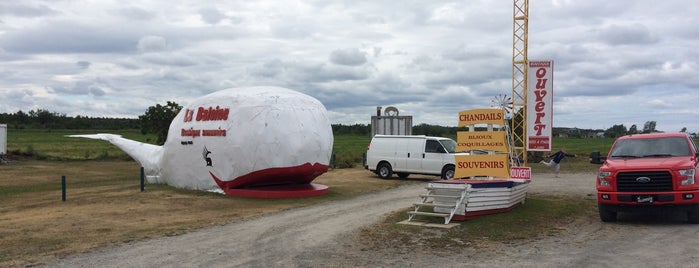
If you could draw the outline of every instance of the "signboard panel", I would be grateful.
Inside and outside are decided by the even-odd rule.
[[[531,168],[529,167],[512,167],[510,170],[510,178],[513,179],[519,179],[530,180],[531,178]]]
[[[457,132],[457,144],[456,151],[458,152],[474,150],[486,150],[502,152],[508,152],[506,141],[506,133],[503,131],[489,131],[467,132],[460,131],[462,132]]]
[[[527,132],[526,145],[528,151],[551,151],[552,147],[553,97],[553,61],[529,61],[527,83]]]
[[[477,124],[485,124],[504,125],[504,113],[502,109],[473,109],[471,110],[466,110],[459,112],[459,118],[458,127],[460,127]]]
[[[510,172],[508,162],[508,154],[495,154],[491,155],[456,155],[455,158],[456,166],[454,178],[461,178],[479,176],[490,176],[502,178],[507,178],[510,176]]]

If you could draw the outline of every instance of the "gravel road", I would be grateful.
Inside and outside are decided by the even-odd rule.
[[[460,251],[434,255],[425,253],[399,252],[389,249],[372,252],[350,238],[363,227],[379,222],[386,213],[409,207],[424,190],[424,184],[410,184],[391,190],[347,200],[326,203],[304,208],[293,209],[251,220],[204,229],[177,236],[153,239],[106,248],[87,253],[70,256],[45,265],[49,267],[280,267],[353,267],[357,266],[388,267],[410,266],[419,267],[605,267],[696,267],[699,257],[699,225],[686,224],[683,215],[628,216],[618,223],[601,223],[597,218],[577,220],[558,235],[514,244],[503,244],[487,251],[465,248]],[[529,192],[564,195],[589,199],[594,198],[594,174],[563,174],[559,179],[548,174],[535,174]]]

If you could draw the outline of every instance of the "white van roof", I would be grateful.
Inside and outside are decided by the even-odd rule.
[[[440,139],[448,139],[450,138],[433,136],[419,135],[375,135],[374,138],[419,138],[423,139],[427,138]]]

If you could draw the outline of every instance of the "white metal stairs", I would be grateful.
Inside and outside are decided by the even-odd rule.
[[[444,224],[449,224],[449,223],[459,208],[463,208],[465,206],[464,201],[467,197],[471,187],[467,184],[451,184],[451,187],[447,188],[427,186],[427,194],[420,195],[421,201],[420,203],[414,203],[414,210],[408,212],[409,217],[408,221],[414,221],[414,217],[418,215],[434,217],[440,217],[444,218]],[[432,212],[424,211],[424,208],[432,208]],[[433,212],[437,210],[448,211],[450,212]],[[434,193],[438,190],[438,194]]]

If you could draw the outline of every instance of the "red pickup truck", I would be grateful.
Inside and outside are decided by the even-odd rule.
[[[654,210],[679,210],[687,213],[689,223],[699,223],[699,182],[694,181],[698,168],[699,149],[693,139],[685,133],[652,133],[625,136],[618,138],[612,146],[609,153],[599,169],[596,184],[599,214],[602,221],[607,222],[617,221],[617,212],[642,212]],[[590,158],[593,163],[600,160]]]

